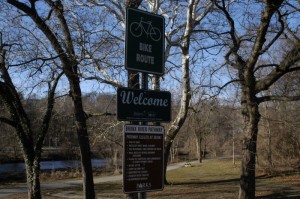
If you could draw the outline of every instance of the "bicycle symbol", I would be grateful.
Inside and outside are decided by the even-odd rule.
[[[154,41],[159,41],[161,38],[161,34],[160,30],[156,27],[153,27],[151,21],[144,21],[142,16],[140,19],[140,22],[132,22],[130,25],[130,32],[133,36],[138,38],[139,37],[144,33],[142,32],[146,33],[147,37],[150,37]]]

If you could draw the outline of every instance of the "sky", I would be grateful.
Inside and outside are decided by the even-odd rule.
[[[74,40],[76,52],[80,61],[82,74],[91,75],[104,76],[100,74],[99,69],[109,67],[108,74],[126,86],[126,71],[124,67],[124,51],[125,31],[122,25],[115,17],[118,13],[122,17],[120,10],[115,7],[107,13],[108,8],[102,7],[85,7],[71,8],[71,4],[66,5],[68,21],[70,25]],[[33,25],[31,20],[27,17],[20,17],[18,13],[14,12],[7,12],[5,4],[1,9],[0,20],[0,31],[3,32],[4,40],[10,43],[17,41],[23,41],[23,45],[14,45],[8,54],[8,60],[10,65],[14,65],[22,62],[27,61],[36,56],[43,57],[55,54],[43,34]],[[208,85],[212,82],[222,85],[230,79],[229,72],[234,75],[234,71],[227,71],[226,68],[220,70],[213,76],[209,75],[224,62],[224,56],[226,50],[219,51],[218,47],[205,51],[197,51],[197,47],[206,47],[212,45],[211,40],[203,38],[196,43],[192,43],[191,52],[191,67],[192,87],[195,88],[201,84]],[[44,64],[42,70],[37,69],[42,64],[41,60],[36,62],[31,62],[28,67],[10,67],[13,79],[19,89],[26,95],[33,94],[43,96],[46,94],[45,83],[36,84],[36,82],[47,80],[50,70],[53,66],[54,62],[48,62]],[[171,55],[166,63],[166,70],[168,73],[162,77],[161,84],[161,90],[169,90],[175,94],[180,95],[181,81],[181,57],[179,48],[172,48]],[[245,25],[249,25],[253,20],[258,21],[260,16],[250,13],[255,10],[260,13],[259,4],[251,5],[246,3],[242,3],[236,6],[232,6],[230,10],[236,17],[238,33],[241,35],[246,32]],[[96,92],[101,93],[115,93],[117,89],[109,85],[90,80],[81,82],[82,93]],[[166,32],[167,34],[175,28],[177,24],[181,23],[180,15],[172,21],[164,14],[166,22]],[[58,87],[58,93],[62,95],[68,93],[69,87],[66,78],[62,78]],[[200,23],[200,29],[221,21],[216,19],[214,15],[209,15],[208,19]],[[46,17],[49,10],[42,2],[38,2],[39,13]],[[176,5],[171,5],[175,7],[167,15],[178,12],[185,16],[185,10],[179,7],[175,9]],[[61,34],[54,19],[47,23],[55,30],[57,30],[57,35]],[[299,29],[299,21],[294,19],[289,20],[294,29]],[[248,15],[242,15],[243,12],[235,12],[240,9],[241,4],[244,10],[248,12]],[[30,72],[29,67],[36,67],[36,70]],[[93,59],[86,59],[90,54],[88,53],[92,53]],[[96,65],[94,61],[99,64],[98,68],[92,67]],[[79,31],[83,27],[87,32]],[[173,27],[171,22],[175,22]],[[179,36],[174,35],[174,39]],[[60,42],[64,42],[63,37]],[[299,15],[297,12],[293,15]],[[38,45],[35,41],[39,41]],[[107,41],[111,41],[108,45]],[[145,8],[143,5],[141,9]]]

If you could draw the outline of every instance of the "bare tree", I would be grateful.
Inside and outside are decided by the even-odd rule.
[[[190,58],[191,54],[190,49],[192,33],[199,24],[211,10],[213,6],[213,2],[209,2],[203,1],[203,2],[191,0],[187,6],[186,21],[183,23],[178,25],[173,30],[166,34],[167,46],[167,50],[172,46],[176,46],[180,48],[181,58],[182,77],[181,82],[182,86],[181,91],[181,98],[180,107],[178,112],[176,116],[173,120],[170,127],[166,132],[165,139],[165,175],[166,173],[166,169],[173,141],[175,138],[186,119],[188,111],[189,104],[191,99],[190,76]],[[181,31],[183,32],[182,37],[177,37],[176,33]],[[166,175],[165,177],[165,183],[167,183]]]
[[[260,139],[262,140],[258,146],[259,156],[258,154],[259,167],[264,169],[265,173],[271,174],[279,168],[293,167],[296,168],[299,166],[300,151],[299,150],[299,139],[300,141],[299,132],[299,119],[298,115],[299,105],[299,101],[293,102],[289,102],[272,101],[263,104],[266,105],[262,107],[261,115],[262,121],[260,124]],[[286,90],[290,90],[287,87]]]
[[[246,4],[238,2],[221,0],[216,2],[217,7],[226,21],[220,19],[223,32],[228,38],[222,37],[227,49],[225,56],[226,65],[230,67],[229,71],[235,71],[235,77],[225,85],[234,82],[238,83],[240,87],[240,97],[244,124],[243,155],[242,168],[240,182],[240,189],[239,198],[255,198],[255,170],[257,146],[258,126],[260,119],[259,104],[271,100],[296,100],[300,99],[300,95],[278,95],[264,92],[272,87],[279,79],[288,74],[298,72],[300,69],[299,65],[300,55],[299,51],[300,45],[297,29],[295,29],[296,24],[288,20],[299,18],[299,6],[296,2],[278,1],[248,1]],[[293,41],[288,48],[282,48],[280,41],[284,39]],[[238,7],[244,14],[242,18],[238,18],[243,15],[233,13]],[[261,10],[260,15],[257,13],[251,13],[251,10]],[[223,28],[225,23],[226,29]],[[220,31],[217,35],[221,35]]]
[[[28,17],[33,21],[35,25],[44,35],[47,39],[59,60],[62,69],[69,83],[70,92],[69,93],[73,101],[76,129],[80,149],[81,157],[84,194],[85,198],[95,198],[94,184],[92,171],[90,147],[89,138],[87,130],[86,120],[87,118],[83,108],[80,83],[79,70],[79,64],[77,58],[72,36],[68,22],[65,17],[66,11],[62,2],[63,1],[57,1],[47,0],[43,2],[43,9],[40,9],[39,1],[30,1],[26,2],[20,1],[8,0],[6,1],[20,12],[24,13],[22,17]]]
[[[203,143],[204,143],[206,139],[213,130],[215,130],[213,124],[217,122],[215,121],[214,121],[212,112],[213,112],[216,107],[214,104],[213,99],[211,100],[204,101],[199,101],[191,106],[191,113],[189,116],[189,125],[196,137],[196,142],[198,150],[197,155],[198,153],[198,157],[199,163],[202,163],[202,160],[205,156],[206,150],[206,146],[203,147]]]
[[[8,66],[5,62],[5,56],[6,52],[5,45],[2,41],[2,34],[0,34],[0,72],[1,76],[0,83],[0,97],[3,101],[4,105],[8,112],[8,116],[0,115],[0,121],[6,124],[11,126],[15,129],[17,137],[20,142],[21,147],[26,167],[26,171],[28,190],[28,198],[37,199],[41,198],[40,179],[40,163],[43,143],[46,135],[48,131],[54,105],[55,99],[55,90],[62,73],[58,74],[53,71],[52,78],[47,81],[48,89],[47,104],[41,125],[37,132],[34,132],[31,122],[25,110],[21,99],[20,94],[17,90],[11,78],[10,71],[8,70]]]

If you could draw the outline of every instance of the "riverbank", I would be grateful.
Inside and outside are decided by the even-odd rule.
[[[82,176],[81,171],[80,169],[75,168],[68,168],[66,169],[52,169],[42,170],[40,175],[40,179],[42,183],[46,183],[59,180],[80,178]],[[26,183],[26,175],[25,171],[23,172],[18,172],[0,173],[0,184],[5,185],[22,183]],[[93,175],[96,176],[107,176],[116,174],[113,168],[108,166],[104,166],[102,167],[98,167],[93,169]]]
[[[46,173],[58,171],[66,171],[69,173],[78,173],[78,172],[81,168],[81,162],[78,160],[54,160],[50,161],[41,161],[40,164],[40,168],[42,173]],[[24,162],[19,162],[21,163],[6,163],[0,164],[0,176],[2,176],[6,179],[6,175],[11,175],[8,177],[14,179],[16,178],[14,176],[20,175],[22,176],[25,172],[25,166]],[[92,165],[95,170],[99,168],[105,168],[109,167],[108,163],[106,160],[102,159],[92,159]],[[19,180],[19,178],[15,179],[18,180]]]

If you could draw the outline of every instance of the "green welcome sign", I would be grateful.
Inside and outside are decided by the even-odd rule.
[[[171,93],[166,91],[155,91],[125,88],[118,88],[117,93],[117,119],[120,121],[135,121],[158,122],[170,122],[171,118]]]

